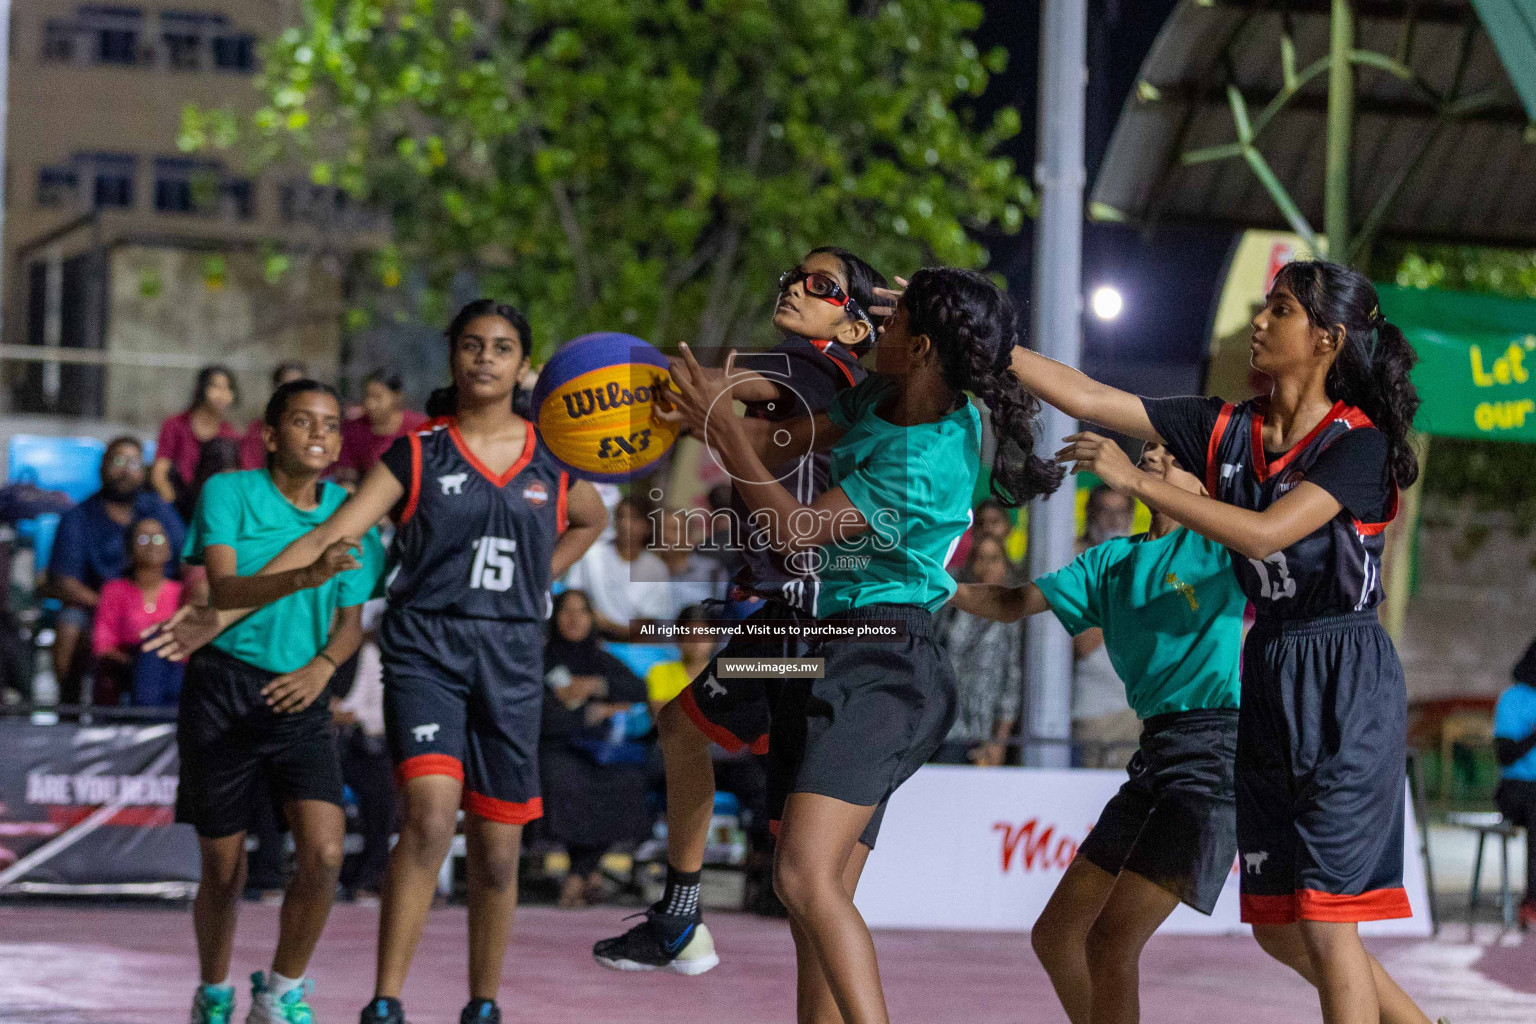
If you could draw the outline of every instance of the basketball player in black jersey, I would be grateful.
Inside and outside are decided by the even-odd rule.
[[[597,942],[593,955],[602,966],[629,971],[664,969],[687,975],[701,974],[718,964],[718,956],[700,910],[699,889],[715,787],[710,741],[734,752],[746,748],[766,754],[773,699],[782,686],[760,678],[719,679],[714,661],[660,714],[658,724],[666,771],[669,868],[663,897],[630,932]],[[814,249],[782,277],[773,322],[786,338],[766,352],[739,354],[731,372],[731,396],[745,403],[752,418],[781,421],[822,411],[841,393],[867,377],[858,357],[870,348],[885,311],[875,293],[887,280],[854,253],[833,246]],[[748,536],[732,536],[743,563],[734,583],[740,594],[765,600],[755,619],[780,621],[816,615],[817,580],[806,559],[779,554],[767,541],[765,528],[750,526],[750,509],[733,488],[734,517]],[[828,456],[821,452],[773,468],[774,475],[801,503],[810,504],[827,488]],[[716,658],[793,657],[802,652],[792,641],[741,637],[731,641]],[[819,991],[831,1020],[840,1019],[824,982],[809,986],[802,978],[801,992]],[[770,807],[775,819],[786,794],[770,791]],[[859,857],[872,845],[877,818]]]
[[[374,997],[361,1012],[364,1024],[402,1024],[399,995],[433,900],[437,875],[455,833],[458,811],[464,808],[469,898],[469,1002],[460,1014],[464,1024],[498,1024],[501,1015],[495,1002],[505,947],[515,908],[522,825],[542,815],[536,757],[543,692],[542,656],[550,583],[580,557],[606,524],[606,510],[591,483],[569,480],[540,441],[534,426],[512,412],[512,390],[527,361],[530,333],[526,317],[508,305],[483,298],[463,308],[447,330],[453,385],[434,394],[426,411],[435,417],[421,431],[398,440],[363,480],[357,492],[323,524],[289,546],[257,575],[245,578],[242,604],[262,605],[310,584],[305,568],[331,545],[356,538],[387,514],[398,524],[387,571],[389,605],[378,633],[384,670],[386,725],[403,797],[403,817],[383,896]]]
[[[1245,645],[1236,776],[1243,915],[1262,947],[1316,985],[1327,1024],[1427,1024],[1427,1018],[1363,947],[1357,922],[1411,915],[1402,884],[1407,690],[1395,649],[1377,619],[1384,528],[1396,512],[1397,489],[1415,481],[1419,467],[1406,435],[1420,401],[1408,375],[1416,356],[1401,332],[1383,318],[1370,280],[1353,270],[1317,261],[1296,261],[1281,268],[1264,307],[1253,319],[1252,364],[1274,381],[1269,395],[1236,405],[1205,398],[1140,399],[1020,347],[1012,366],[1024,386],[1071,416],[1164,445],[1184,464],[1202,470],[1210,497],[1193,494],[1137,471],[1117,444],[1093,433],[1074,434],[1057,456],[1232,550],[1238,580],[1259,615]],[[1094,1024],[1137,1020],[1133,986],[1130,1004],[1091,1006]]]

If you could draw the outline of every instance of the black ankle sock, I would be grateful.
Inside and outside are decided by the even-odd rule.
[[[667,877],[663,896],[657,907],[657,912],[670,917],[692,920],[700,917],[700,904],[699,897],[702,871],[682,872],[668,864]]]

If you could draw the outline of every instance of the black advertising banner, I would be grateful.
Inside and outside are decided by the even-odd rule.
[[[0,720],[0,892],[182,895],[199,877],[196,837],[191,827],[173,824],[178,767],[174,724],[90,726]]]

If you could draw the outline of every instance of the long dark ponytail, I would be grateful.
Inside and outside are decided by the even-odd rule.
[[[1276,276],[1276,285],[1283,283],[1296,298],[1312,325],[1333,332],[1342,326],[1345,337],[1325,380],[1328,397],[1360,409],[1387,438],[1389,470],[1398,487],[1408,487],[1419,477],[1418,457],[1406,437],[1421,402],[1409,374],[1418,357],[1400,329],[1381,316],[1377,293],[1365,274],[1327,261],[1306,260],[1287,263]]]
[[[1064,467],[1040,458],[1034,451],[1040,402],[1025,390],[1010,371],[1011,352],[1017,342],[1016,313],[1010,298],[983,276],[970,271],[942,267],[922,269],[914,275],[901,300],[909,313],[908,330],[912,336],[926,335],[933,341],[944,379],[954,389],[976,393],[988,407],[997,444],[991,471],[991,494],[1004,505],[1011,508],[1056,490],[1064,476]]]
[[[532,352],[531,327],[525,314],[514,306],[491,298],[480,298],[469,303],[460,309],[444,332],[449,345],[450,358],[459,337],[473,320],[485,316],[497,316],[509,322],[516,330],[525,358],[530,357]],[[451,416],[457,412],[458,394],[456,385],[450,384],[433,390],[425,404],[425,414],[431,418]]]

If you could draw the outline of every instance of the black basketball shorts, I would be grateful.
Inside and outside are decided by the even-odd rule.
[[[1236,852],[1234,775],[1239,713],[1236,708],[1195,710],[1158,715],[1144,721],[1139,747],[1127,767],[1129,778],[1107,805],[1079,849],[1081,856],[1112,875],[1126,869],[1147,878],[1202,914],[1211,914],[1234,864]]]
[[[1259,620],[1246,640],[1236,773],[1238,846],[1241,854],[1242,920],[1255,924],[1285,924],[1299,919],[1347,922],[1408,917],[1412,914],[1402,883],[1405,802],[1406,686],[1397,654],[1373,611],[1293,623]]]
[[[379,636],[383,672],[386,731],[399,785],[403,787],[413,778],[430,775],[450,776],[463,782],[463,809],[484,819],[509,824],[523,824],[543,816],[537,757],[544,688],[542,663],[546,629],[543,622],[463,618],[390,608],[382,620]]]

